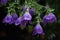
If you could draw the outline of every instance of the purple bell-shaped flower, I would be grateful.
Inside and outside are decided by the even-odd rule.
[[[32,19],[32,17],[29,12],[29,6],[26,10],[26,11],[23,16],[23,20],[27,20],[28,21]]]
[[[18,18],[18,16],[15,12],[14,14],[13,12],[11,22],[8,24],[12,24],[15,23],[15,22]]]
[[[44,35],[43,29],[41,25],[39,24],[37,24],[34,29],[32,34],[33,36],[37,34],[41,34]]]
[[[56,16],[52,13],[50,13],[46,15],[43,17],[43,23],[46,23],[44,24],[48,23],[52,23],[56,21],[57,20]]]
[[[30,12],[25,12],[25,14],[23,16],[23,20],[31,20],[32,18],[32,16],[28,13]]]
[[[29,6],[26,10],[26,11],[22,17],[23,22],[22,20],[21,24],[21,28],[23,28],[24,29],[28,23],[30,20],[31,22],[32,17],[29,12]]]
[[[7,16],[3,19],[3,23],[10,23],[12,18],[13,17],[9,14],[7,14]]]

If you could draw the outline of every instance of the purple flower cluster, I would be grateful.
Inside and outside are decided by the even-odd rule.
[[[32,16],[31,15],[29,12],[30,11],[27,11],[23,14],[24,15],[18,18],[18,15],[15,13],[11,14],[13,15],[7,14],[7,16],[3,19],[3,23],[6,23],[13,24],[13,23],[17,26],[21,24],[21,25],[25,25],[25,27],[28,22],[31,23]]]
[[[32,20],[31,22],[33,16],[35,12],[35,9],[33,8],[29,8],[28,6],[24,6],[23,8],[23,12],[24,14],[22,16],[18,17],[19,16],[15,13],[11,14],[13,15],[7,14],[7,16],[3,19],[3,23],[15,24],[16,26],[20,25],[22,27],[20,28],[25,28],[28,23],[32,24]],[[48,23],[52,23],[56,21],[56,16],[52,13],[50,13],[46,15],[43,17],[43,23],[46,23],[44,24]],[[41,25],[39,24],[37,24],[34,28],[32,35],[40,34],[44,35],[45,33],[44,34],[43,29]]]
[[[39,34],[44,35],[45,33],[44,34],[43,29],[41,25],[39,24],[37,24],[34,29],[33,33],[32,34],[33,36],[37,34]]]
[[[21,23],[22,26],[25,25],[25,27],[29,20],[30,22],[32,18],[32,16],[28,13],[30,12],[25,12],[23,16],[18,18],[15,23],[15,25],[20,25]]]
[[[10,14],[6,14],[8,15],[3,19],[3,23],[7,23],[11,24],[15,23],[16,19],[17,21],[18,15],[15,13],[11,15]]]
[[[1,3],[2,4],[6,4],[8,0],[1,0],[0,4]]]
[[[24,15],[18,18],[15,23],[16,26],[21,24],[22,26],[26,26],[26,24],[28,24],[28,22],[31,24],[32,24],[32,21],[31,20],[32,20],[32,16],[31,13],[34,14],[35,11],[33,11],[33,9],[30,10],[30,9],[28,9],[29,8],[28,6],[25,6],[23,7],[23,12],[24,14],[23,14]],[[27,9],[28,9],[28,10]],[[27,10],[27,11],[26,10]]]
[[[56,17],[53,13],[50,13],[48,14],[43,17],[43,22],[44,24],[56,22],[57,18]],[[37,24],[34,29],[32,34],[33,36],[37,34],[41,34],[44,35],[45,33],[44,34],[43,29],[41,25],[39,24]]]
[[[55,15],[52,13],[50,13],[46,15],[43,17],[43,22],[44,24],[48,23],[52,23],[56,21],[57,20]]]

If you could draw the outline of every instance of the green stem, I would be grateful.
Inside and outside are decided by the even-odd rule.
[[[40,23],[41,21],[40,15],[39,13],[37,17],[39,17],[37,19],[37,23]]]

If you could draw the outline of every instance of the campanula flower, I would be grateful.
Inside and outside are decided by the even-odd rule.
[[[46,15],[43,17],[43,23],[52,23],[56,21],[56,16],[52,13],[50,13]]]
[[[9,24],[15,23],[15,22],[18,18],[18,16],[15,12],[14,14],[13,12],[11,22]]]
[[[37,24],[34,29],[32,35],[40,34],[44,34],[42,26],[39,24]]]
[[[7,16],[3,19],[3,23],[10,23],[12,18],[13,17],[9,14],[7,14]]]
[[[25,12],[25,14],[23,16],[23,20],[31,20],[32,18],[32,17],[29,12]]]

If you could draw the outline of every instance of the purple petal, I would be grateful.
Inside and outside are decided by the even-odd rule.
[[[16,20],[15,24],[16,26],[20,24],[21,24],[22,20],[22,17],[20,17]]]
[[[50,13],[46,15],[43,17],[43,23],[52,23],[56,21],[56,16],[52,13]]]
[[[31,15],[32,17],[34,15],[35,11],[34,7],[33,9],[32,7],[29,11],[29,12]]]
[[[43,34],[44,33],[42,28],[40,24],[37,24],[35,27],[33,32],[32,35],[41,34]]]
[[[7,16],[3,19],[3,23],[10,23],[12,18],[13,17],[9,14],[7,14]]]
[[[32,18],[32,16],[28,13],[30,12],[26,12],[23,16],[23,20],[31,20]]]
[[[15,13],[13,14],[12,15],[12,16],[15,21],[18,17],[19,16]]]
[[[13,12],[11,22],[8,24],[12,24],[15,23],[15,22],[18,18],[18,16],[15,12],[14,14]]]

